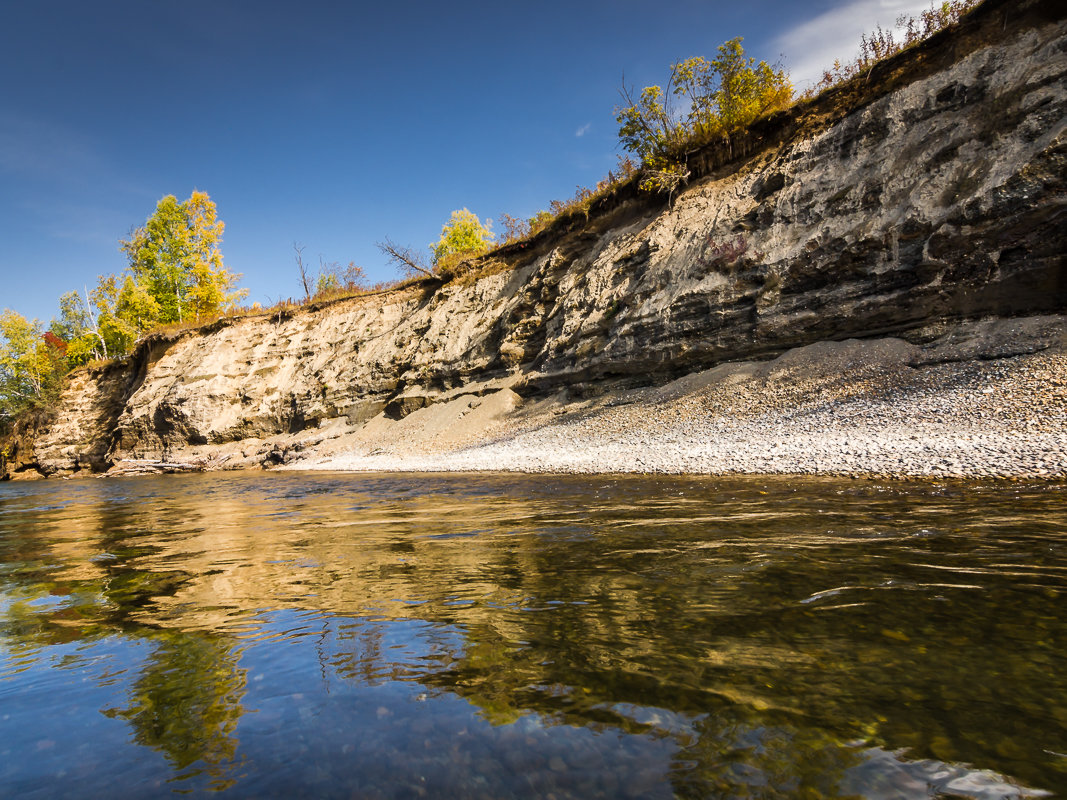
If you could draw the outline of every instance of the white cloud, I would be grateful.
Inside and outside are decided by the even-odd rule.
[[[591,128],[591,123],[586,123],[576,130],[575,136],[579,138],[584,136]]]
[[[800,91],[820,79],[824,70],[830,67],[836,58],[845,63],[858,55],[861,35],[880,26],[884,29],[892,28],[900,14],[913,15],[930,8],[930,0],[853,0],[818,16],[779,36],[775,41],[775,48],[784,55],[783,62],[796,86]]]

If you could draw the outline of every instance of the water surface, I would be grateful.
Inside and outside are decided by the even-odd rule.
[[[1067,509],[1063,484],[885,483],[829,480],[458,475],[359,475],[268,473],[0,484],[0,797],[143,797],[216,791],[232,797],[869,797],[1015,797],[1067,792]]]

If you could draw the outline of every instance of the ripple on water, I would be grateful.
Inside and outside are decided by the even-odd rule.
[[[793,795],[802,788],[829,797],[1038,797],[1067,785],[1067,626],[1061,602],[1067,583],[1067,515],[1059,492],[1044,485],[613,477],[285,475],[204,475],[0,488],[0,786],[28,797],[41,788],[86,796],[155,795],[163,787],[241,795],[487,796],[634,797]]]

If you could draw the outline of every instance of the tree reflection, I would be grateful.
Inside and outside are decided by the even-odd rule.
[[[244,710],[241,702],[246,690],[246,671],[238,666],[241,652],[226,638],[211,634],[158,631],[153,637],[158,643],[129,693],[130,705],[125,709],[107,709],[105,714],[127,720],[133,728],[135,742],[163,752],[176,770],[181,771],[199,763],[203,765],[177,777],[185,778],[205,772],[213,778],[217,788],[230,784],[238,742],[234,732]]]
[[[821,729],[796,726],[788,722],[754,718],[741,707],[734,706],[703,717],[694,723],[695,741],[680,748],[672,766],[672,785],[678,797],[691,798],[726,796],[734,798],[764,798],[769,797],[824,798],[841,797],[846,771],[862,763],[860,748],[846,746]]]
[[[47,648],[118,636],[130,642],[149,641],[156,645],[128,691],[129,706],[102,710],[106,716],[126,720],[133,729],[133,740],[163,753],[181,779],[204,773],[217,788],[229,785],[239,742],[233,733],[244,711],[241,703],[246,687],[245,671],[238,666],[241,653],[232,639],[222,634],[159,627],[153,616],[174,602],[172,598],[196,579],[189,571],[164,568],[151,560],[162,549],[153,539],[164,526],[146,505],[131,500],[81,508],[69,531],[57,533],[44,526],[27,525],[0,533],[0,639],[13,655],[48,653]]]
[[[507,740],[511,724],[531,722],[569,742],[596,731],[605,770],[630,769],[609,742],[631,740],[636,751],[655,740],[676,754],[668,777],[679,796],[838,796],[871,761],[864,747],[909,748],[908,758],[981,765],[1038,786],[1054,785],[1060,757],[1040,754],[1067,752],[1067,673],[1057,668],[1067,648],[1061,539],[1032,533],[1015,520],[1021,501],[1015,493],[981,504],[923,495],[925,512],[909,509],[909,496],[855,489],[770,499],[748,485],[712,496],[647,502],[621,489],[570,483],[563,497],[519,485],[513,497],[489,503],[443,482],[450,495],[415,488],[376,500],[356,479],[300,478],[283,498],[251,479],[180,479],[198,490],[143,503],[138,496],[72,522],[67,533],[34,525],[0,539],[0,636],[8,647],[61,645],[82,637],[114,635],[155,647],[108,716],[129,722],[135,742],[162,752],[178,778],[201,775],[225,787],[241,754],[236,734],[247,690],[232,609],[301,614],[291,628],[265,617],[263,625],[314,644],[325,696],[333,678],[387,699],[418,683],[411,696],[463,698],[486,723],[484,737]],[[1044,514],[1060,537],[1062,512],[1035,494],[1029,524]],[[365,732],[367,740],[388,730],[372,708]],[[256,640],[250,654],[270,653],[268,640]],[[226,493],[227,480],[251,494]],[[400,740],[396,758],[414,757]],[[332,735],[316,728],[308,740]]]

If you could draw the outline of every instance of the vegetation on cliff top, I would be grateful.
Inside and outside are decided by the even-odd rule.
[[[626,105],[616,110],[621,144],[642,159],[642,189],[672,192],[690,175],[685,165],[685,151],[747,127],[762,115],[786,108],[792,100],[793,88],[784,70],[746,56],[739,36],[719,46],[717,56],[711,60],[695,57],[673,64],[665,90],[657,85],[645,87],[636,97],[633,89],[624,85],[621,92]]]
[[[495,236],[491,231],[491,220],[482,221],[474,214],[466,208],[452,212],[449,221],[443,225],[440,239],[429,246],[430,252],[429,262],[421,252],[414,248],[394,243],[388,238],[378,244],[379,248],[400,271],[410,277],[439,277],[447,279],[456,276],[466,262],[487,252],[495,241]]]
[[[29,321],[15,311],[5,310],[0,315],[0,432],[16,417],[27,409],[52,403],[58,394],[61,376],[66,372],[66,349],[63,342],[51,332],[46,332],[37,320]]]
[[[624,84],[621,93],[625,104],[616,110],[621,145],[641,159],[641,189],[672,194],[690,175],[686,163],[687,153],[748,128],[756,119],[788,108],[793,102],[793,87],[785,70],[744,55],[740,36],[719,46],[717,56],[709,61],[697,56],[673,64],[665,89],[657,85],[646,87],[638,94]],[[825,90],[867,73],[876,64],[958,22],[968,12],[980,4],[980,0],[946,0],[915,16],[902,14],[895,20],[903,38],[881,27],[861,36],[860,53],[850,62],[835,61],[816,85],[808,89],[800,99],[810,99]]]
[[[72,366],[127,353],[139,336],[161,325],[196,321],[235,309],[237,304],[248,292],[235,286],[239,277],[228,271],[223,263],[220,247],[224,224],[217,216],[216,206],[205,192],[194,191],[188,200],[180,203],[172,194],[162,198],[144,226],[135,229],[120,244],[129,264],[121,275],[100,275],[96,288],[83,294],[73,290],[60,297],[60,318],[52,323],[51,331],[65,343],[67,359]]]
[[[129,264],[121,275],[101,275],[94,290],[66,292],[59,300],[60,314],[45,332],[41,323],[6,309],[0,317],[0,425],[4,425],[28,408],[46,406],[55,399],[62,376],[73,366],[126,354],[143,334],[165,324],[193,322],[234,310],[247,291],[235,287],[239,277],[228,271],[223,263],[220,247],[224,224],[217,216],[216,206],[205,192],[194,191],[188,200],[180,203],[172,194],[161,199],[143,226],[134,229],[120,244]]]

